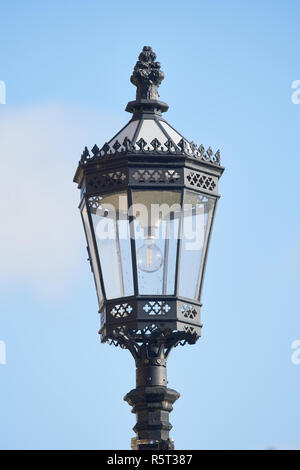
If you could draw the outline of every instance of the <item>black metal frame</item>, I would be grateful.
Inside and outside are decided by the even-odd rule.
[[[201,334],[201,295],[209,245],[218,198],[218,181],[224,170],[220,163],[220,154],[218,150],[214,155],[210,147],[206,151],[202,145],[198,147],[193,143],[188,143],[183,137],[177,145],[171,138],[162,143],[155,139],[148,143],[141,139],[134,144],[126,137],[123,142],[115,142],[112,149],[106,142],[100,150],[96,144],[90,152],[85,146],[74,179],[81,191],[82,202],[86,204],[104,301],[99,307],[101,316],[101,341],[128,349],[134,357],[137,367],[137,388],[126,395],[125,400],[132,405],[138,419],[136,430],[138,439],[133,448],[173,448],[168,436],[171,426],[166,417],[172,409],[172,405],[179,395],[176,391],[166,388],[166,360],[171,349],[178,344],[195,343]],[[107,299],[100,261],[88,203],[89,198],[115,193],[126,192],[128,200],[128,207],[132,207],[132,194],[133,190],[162,191],[181,191],[181,208],[186,190],[212,198],[215,203],[201,261],[201,271],[197,285],[199,296],[197,300],[183,298],[178,295],[180,260],[181,256],[183,213],[180,217],[176,261],[176,274],[174,295],[138,295],[138,282],[136,252],[134,234],[130,232],[134,294],[130,296],[113,299]],[[131,79],[138,87],[136,101],[128,103],[126,110],[133,113],[132,121],[141,119],[135,131],[136,137],[143,119],[154,119],[164,133],[161,113],[168,109],[168,105],[158,100],[157,88],[163,77],[160,67],[151,48],[145,47],[140,56]],[[145,71],[152,77],[149,82],[145,77]],[[129,222],[133,221],[133,216],[129,214]],[[133,232],[133,223],[129,228]]]
[[[128,200],[128,207],[132,206],[132,190],[140,190],[167,191],[174,190],[181,191],[181,206],[183,203],[185,190],[193,191],[199,194],[213,198],[216,203],[219,197],[218,190],[218,180],[223,171],[222,167],[216,164],[199,161],[191,161],[190,155],[182,155],[181,153],[160,155],[156,157],[152,155],[147,158],[147,154],[136,154],[128,153],[112,161],[108,159],[104,160],[100,157],[96,157],[83,163],[81,161],[75,176],[75,180],[78,184],[79,188],[84,187],[83,197],[87,206],[89,198],[120,192],[126,192]],[[107,299],[101,269],[94,232],[92,226],[90,210],[88,210],[90,224],[97,255],[97,263],[100,275],[102,291],[104,298],[104,304],[101,309],[102,320],[101,337],[102,343],[111,338],[112,326],[125,326],[130,320],[121,319],[117,322],[111,322],[109,316],[106,316],[107,308],[113,304],[118,305],[121,299]],[[134,236],[131,232],[131,251],[133,264],[134,288],[134,296],[130,298],[124,297],[123,302],[136,300],[136,309],[142,302],[150,298],[155,301],[160,296],[148,296],[144,297],[138,294],[138,286],[136,262],[136,253]],[[211,226],[204,251],[203,269],[199,284],[199,299],[198,303],[191,299],[185,299],[186,303],[201,305],[201,292],[208,248],[215,211],[214,208]],[[181,235],[179,235],[177,251],[175,289],[173,302],[180,302],[178,295],[178,275],[180,268]],[[201,187],[201,181],[213,177],[216,184],[211,190]],[[138,307],[135,313],[134,322],[148,322]],[[174,315],[165,317],[164,321],[169,320],[175,323],[180,317],[179,309],[173,309]],[[194,326],[200,337],[201,324],[200,319],[196,322],[185,321],[188,326]],[[192,172],[195,182],[192,186],[189,177]],[[151,182],[151,175],[156,176],[157,182]],[[97,189],[95,189],[95,181],[99,181]],[[182,216],[180,222],[180,230],[182,230]],[[176,178],[173,182],[172,175],[176,174]],[[163,174],[167,175],[167,179],[163,180]],[[129,215],[129,221],[132,222],[132,215]],[[158,317],[154,321],[161,321]],[[170,174],[171,181],[167,180]],[[171,296],[161,296],[167,298]],[[103,325],[107,326],[106,330]],[[109,178],[113,178],[112,182]]]

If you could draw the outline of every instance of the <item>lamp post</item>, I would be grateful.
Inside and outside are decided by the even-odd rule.
[[[137,419],[134,429],[137,438],[132,439],[132,449],[174,449],[173,441],[169,437],[170,428],[169,417],[173,404],[179,398],[179,393],[167,387],[166,364],[170,351],[177,345],[194,344],[201,335],[200,300],[208,248],[218,197],[218,181],[224,169],[220,165],[220,153],[197,146],[186,139],[164,120],[162,114],[169,109],[167,104],[159,100],[158,87],[165,77],[151,47],[144,47],[134,68],[130,81],[137,87],[136,100],[128,103],[126,109],[132,116],[129,122],[111,139],[100,148],[96,144],[90,152],[85,146],[74,179],[81,191],[80,209],[87,241],[89,258],[95,282],[101,318],[100,340],[129,350],[136,362],[136,388],[130,391],[124,398],[132,407]]]

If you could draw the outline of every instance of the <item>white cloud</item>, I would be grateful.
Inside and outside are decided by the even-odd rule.
[[[1,195],[0,209],[1,225],[0,259],[1,267],[0,273],[1,283],[29,285],[40,292],[55,292],[64,288],[78,272],[82,259],[83,230],[78,209],[79,192],[72,180],[81,152],[85,144],[92,145],[96,143],[100,146],[117,131],[120,124],[119,120],[98,115],[88,110],[76,109],[54,103],[40,106],[19,109],[1,108],[0,123],[0,149]]]

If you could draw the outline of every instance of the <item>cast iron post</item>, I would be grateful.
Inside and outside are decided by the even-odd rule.
[[[137,437],[132,440],[132,449],[174,449],[173,441],[169,437],[169,431],[173,428],[169,421],[169,414],[173,408],[173,404],[180,396],[178,392],[172,389],[167,388],[167,376],[166,371],[167,359],[170,349],[168,349],[165,334],[157,338],[151,338],[139,347],[137,354],[135,354],[136,370],[136,388],[130,391],[124,398],[133,408],[132,412],[136,414],[137,422],[133,429],[136,433]]]

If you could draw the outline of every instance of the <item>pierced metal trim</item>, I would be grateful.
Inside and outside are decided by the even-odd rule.
[[[201,189],[203,189],[207,191],[216,192],[217,190],[217,186],[218,178],[214,176],[212,176],[193,170],[187,170],[185,176],[185,181],[186,185],[192,188]]]
[[[124,303],[122,304],[118,304],[113,306],[113,308],[111,308],[109,312],[111,316],[112,316],[116,319],[120,318],[124,318],[130,316],[133,311],[133,307],[128,303]]]
[[[163,301],[149,301],[142,307],[144,312],[149,316],[154,315],[154,316],[159,315],[164,315],[170,311],[171,307],[167,302]]]
[[[102,204],[101,202],[103,198],[100,196],[96,196],[92,197],[89,197],[88,200],[88,205],[89,209],[93,210],[97,210],[100,205]]]
[[[200,315],[200,304],[194,303],[184,299],[180,300],[168,299],[159,299],[155,298],[141,299],[121,298],[114,301],[111,300],[106,303],[106,307],[101,311],[103,315],[106,311],[104,324],[104,315],[101,323],[101,327],[103,331],[102,338],[103,342],[113,337],[113,331],[117,328],[125,328],[136,331],[144,329],[144,333],[150,333],[149,329],[158,328],[164,331],[172,331],[176,330],[183,331],[185,326],[192,326],[200,337],[201,330]]]
[[[95,173],[87,176],[86,181],[86,188],[87,192],[95,192],[99,190],[105,190],[116,189],[121,186],[128,185],[128,170],[124,169],[117,170],[103,173]]]
[[[190,304],[183,304],[180,309],[181,312],[184,317],[188,319],[193,319],[197,316],[198,312],[195,306]]]
[[[182,182],[182,172],[178,169],[154,168],[156,169],[145,168],[147,169],[136,169],[132,170],[131,180],[132,184],[142,184],[140,183],[147,184],[177,184]]]
[[[200,305],[197,305],[182,301],[178,303],[177,310],[178,318],[182,321],[189,323],[189,322],[193,323],[200,324]]]

